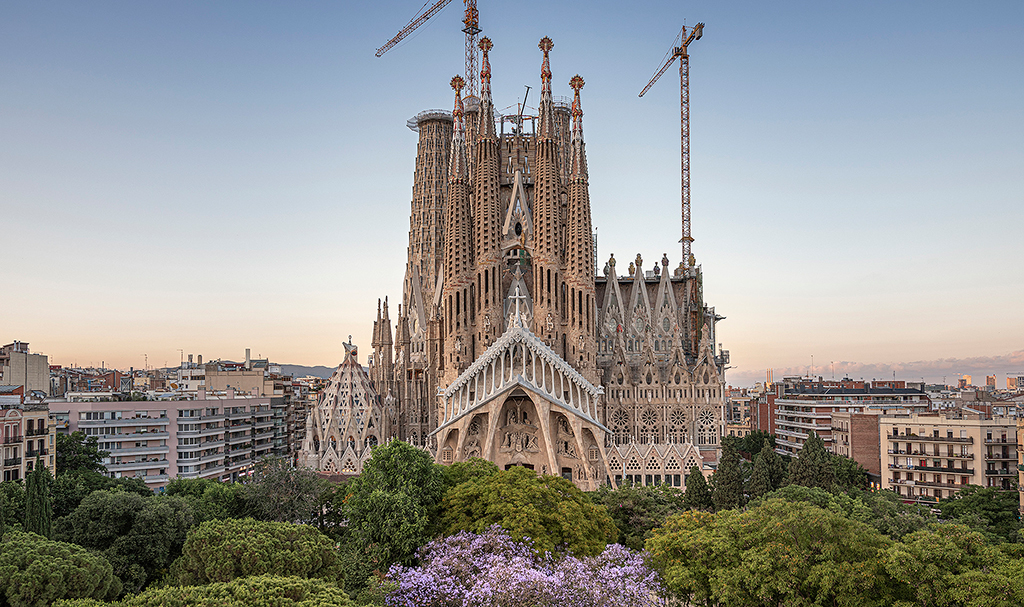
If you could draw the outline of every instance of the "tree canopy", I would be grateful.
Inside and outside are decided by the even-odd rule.
[[[260,459],[256,464],[252,474],[243,485],[241,496],[248,502],[252,515],[262,520],[282,522],[311,522],[315,517],[317,507],[326,488],[326,482],[319,478],[315,472],[309,469],[292,467],[287,458],[272,456]]]
[[[192,524],[192,516],[187,502],[177,497],[159,496],[146,497],[121,491],[96,491],[86,497],[70,515],[58,520],[54,530],[56,539],[72,542],[103,554],[128,591],[137,592],[148,582],[159,577],[180,554],[188,529]]]
[[[256,521],[250,518],[239,520],[218,520],[205,522],[189,532],[181,556],[172,566],[172,578],[178,585],[199,585],[214,582],[227,582],[237,578],[267,574],[323,579],[340,584],[343,572],[334,542],[309,525]]]
[[[727,510],[715,514],[688,512],[669,520],[646,544],[656,566],[663,571],[666,585],[681,598],[705,605],[822,605],[826,604],[873,605],[887,594],[887,579],[876,558],[880,551],[888,547],[892,541],[869,526],[805,502],[789,502],[773,499],[745,511]]]
[[[513,539],[518,541],[529,537],[538,551],[568,552],[579,556],[599,554],[608,542],[614,542],[618,532],[605,506],[594,503],[570,481],[556,476],[540,476],[528,469],[516,466],[509,470],[471,480],[454,488],[445,496],[442,523],[445,534],[454,534],[462,530],[481,534],[496,523],[508,531]]]
[[[956,521],[986,535],[990,540],[1005,541],[1020,541],[1020,529],[1019,510],[1020,504],[1018,491],[1004,491],[997,488],[968,485],[952,496],[941,500],[938,505],[944,519]]]
[[[115,603],[106,603],[90,600],[62,601],[55,603],[54,607],[347,607],[353,604],[345,591],[326,581],[314,578],[310,579],[266,575],[241,578],[225,583],[215,583],[199,586],[174,586],[153,588]]]
[[[638,485],[634,486],[624,486],[614,490],[605,485],[592,494],[592,499],[606,507],[619,532],[619,541],[628,548],[635,550],[642,550],[645,541],[650,535],[653,529],[663,524],[668,517],[679,513],[685,510],[682,491],[665,485],[647,486]]]
[[[43,607],[61,598],[89,598],[102,600],[115,598],[121,591],[121,583],[113,573],[111,565],[102,557],[74,544],[52,541],[35,534],[9,530],[0,541],[0,605],[15,607]]]
[[[97,437],[93,436],[88,437],[81,431],[76,431],[68,435],[57,433],[56,438],[56,468],[57,476],[69,471],[82,470],[105,473],[106,469],[102,462],[103,459],[109,456],[109,452],[100,450]]]

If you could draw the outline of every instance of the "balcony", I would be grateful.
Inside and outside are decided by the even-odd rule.
[[[1001,460],[1012,461],[1016,462],[1019,458],[1015,455],[1012,456],[1008,454],[993,454],[991,455],[986,455],[984,459],[987,460]]]
[[[955,483],[928,481],[916,481],[901,479],[889,479],[890,484],[894,484],[908,486],[922,486],[942,488],[961,489],[967,485]]]
[[[215,428],[209,428],[197,430],[184,431],[180,430],[177,432],[177,436],[182,437],[199,437],[216,435],[225,433],[225,428],[221,427],[217,427]]]
[[[187,465],[202,464],[221,460],[225,457],[225,453],[216,453],[195,458],[178,458],[176,461],[177,465]]]
[[[228,445],[234,445],[251,442],[252,437],[246,434],[241,435],[228,437],[226,441]]]
[[[138,461],[107,464],[106,465],[107,470],[112,472],[117,471],[150,469],[155,468],[167,468],[169,462],[165,459],[159,459],[161,460],[147,461]]]
[[[985,470],[986,476],[1017,476],[1017,470],[1010,469],[1006,468],[990,470]]]
[[[88,427],[115,426],[127,427],[132,426],[165,426],[170,423],[170,419],[165,417],[157,418],[139,417],[137,418],[126,418],[93,420],[79,420],[77,425],[81,428]]]
[[[994,438],[988,440],[988,438],[983,441],[987,444],[997,444],[1018,445],[1016,439],[999,438],[999,439]]]
[[[148,484],[155,483],[164,482],[170,479],[167,474],[156,474],[154,475],[138,475],[134,478],[139,478]]]
[[[923,436],[907,435],[903,434],[895,435],[886,434],[886,438],[890,441],[899,442],[937,442],[956,443],[973,444],[973,437],[959,438],[961,437],[945,437]]]
[[[26,431],[25,436],[46,436],[49,432],[48,428],[43,428],[41,429],[34,429]]]
[[[15,436],[3,436],[3,444],[20,444],[24,441],[23,436],[19,435]]]
[[[7,458],[3,460],[3,464],[5,467],[14,466],[20,466],[22,459],[21,457],[14,457],[12,458]]]
[[[27,450],[25,455],[26,459],[33,459],[38,456],[39,457],[48,455],[48,449],[44,449],[38,450]]]
[[[887,467],[891,470],[915,470],[941,472],[952,474],[967,475],[974,475],[974,469],[970,468],[961,468],[939,467],[930,466],[908,465],[893,464],[889,463]]]
[[[228,417],[224,414],[219,414],[215,415],[203,416],[199,418],[199,421],[203,423],[224,421]]]
[[[109,453],[113,456],[142,455],[157,455],[169,453],[169,447],[166,445],[157,445],[153,446],[133,447],[117,449],[108,449]]]
[[[249,419],[252,417],[252,413],[242,411],[244,412],[227,413],[226,415],[228,419],[233,420]]]

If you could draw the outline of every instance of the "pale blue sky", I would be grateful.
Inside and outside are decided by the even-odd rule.
[[[705,36],[691,48],[694,253],[704,268],[706,299],[728,318],[720,326],[720,340],[732,352],[735,384],[762,378],[763,370],[833,360],[876,363],[1001,355],[1024,348],[1024,239],[1020,228],[1024,199],[1024,5],[1019,2],[646,2],[478,2],[484,34],[490,36],[497,107],[515,104],[526,85],[539,86],[539,37],[552,36],[555,94],[569,95],[568,78],[581,73],[594,215],[601,257],[678,260],[678,75],[672,70],[642,99],[637,98],[683,23],[706,22]],[[0,266],[0,340],[23,339],[58,363],[133,365],[175,363],[183,351],[237,359],[245,347],[281,362],[332,365],[349,333],[367,350],[377,296],[400,300],[416,138],[404,121],[422,109],[452,105],[447,81],[463,67],[462,3],[456,1],[381,60],[372,54],[422,7],[417,0],[379,2],[0,2],[0,226],[5,247]]]

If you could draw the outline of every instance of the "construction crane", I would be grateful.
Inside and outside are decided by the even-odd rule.
[[[464,0],[465,8],[463,23],[465,27],[461,31],[465,33],[466,45],[466,57],[465,76],[467,96],[477,96],[478,92],[477,53],[477,36],[482,31],[479,27],[479,15],[476,5],[476,0]],[[415,17],[395,36],[375,52],[376,56],[380,57],[449,4],[452,0],[437,0],[428,10]]]
[[[690,209],[689,114],[688,45],[702,37],[704,23],[698,23],[688,34],[685,25],[676,40],[681,42],[680,46],[675,46],[669,51],[670,55],[644,88],[639,94],[641,98],[660,78],[667,70],[675,59],[679,58],[681,127],[681,173],[682,205],[682,249],[683,263],[688,267],[693,266],[695,262],[691,250],[692,237],[691,232]]]

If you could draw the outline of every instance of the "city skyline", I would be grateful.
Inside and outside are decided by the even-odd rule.
[[[1024,371],[1021,264],[1024,246],[1011,219],[1022,203],[1021,94],[1020,5],[995,3],[963,15],[954,4],[861,5],[857,10],[792,3],[727,9],[710,3],[652,3],[628,10],[611,2],[580,6],[525,1],[523,12],[550,10],[561,27],[542,29],[503,14],[481,0],[481,26],[496,44],[491,56],[498,110],[522,99],[522,85],[539,85],[538,38],[551,35],[555,95],[568,95],[567,80],[578,71],[588,82],[583,94],[599,265],[613,252],[622,261],[641,253],[648,266],[665,253],[678,263],[678,76],[670,72],[642,100],[635,97],[659,64],[683,20],[707,22],[704,38],[691,48],[691,74],[694,252],[705,273],[705,297],[725,317],[718,339],[733,355],[727,382],[740,386],[764,379],[764,369],[808,368],[812,354],[821,375],[832,360],[856,361],[862,372],[893,362],[915,380],[917,369],[983,375]],[[8,287],[0,324],[4,340],[24,340],[59,364],[106,361],[109,367],[176,365],[180,352],[237,359],[245,347],[281,363],[336,366],[349,335],[366,353],[378,295],[400,302],[415,140],[404,120],[423,109],[452,105],[446,80],[462,69],[461,7],[453,4],[380,60],[372,52],[404,25],[420,5],[395,1],[353,10],[325,3],[297,6],[183,3],[173,7],[63,4],[7,7],[1,28],[0,64],[12,85],[0,111],[0,208],[9,249],[1,275]]]

